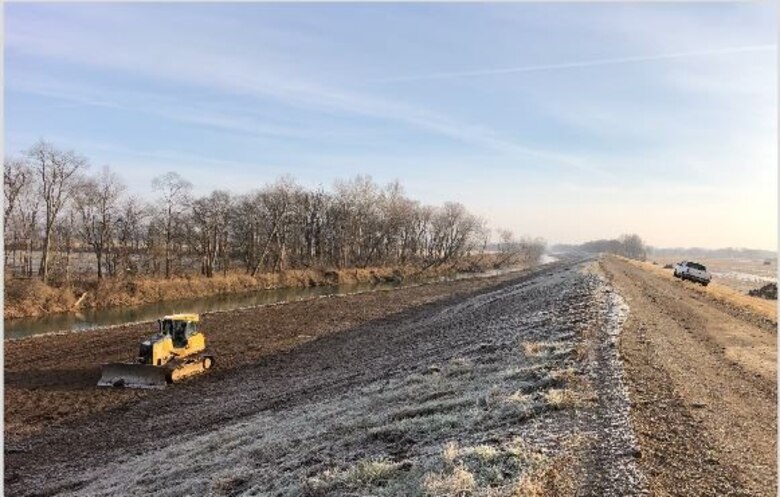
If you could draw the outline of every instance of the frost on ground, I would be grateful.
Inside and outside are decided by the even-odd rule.
[[[128,455],[73,478],[56,493],[64,495],[126,495],[191,496],[266,495],[290,496],[350,495],[489,496],[644,495],[644,482],[633,460],[638,450],[628,420],[628,404],[616,342],[627,308],[598,274],[562,265],[541,275],[471,297],[441,310],[419,312],[391,329],[367,329],[373,340],[388,342],[387,354],[393,354],[392,344],[406,335],[420,341],[396,368],[357,378],[346,388],[313,398],[302,395],[209,432],[172,441],[154,451]],[[333,353],[333,367],[341,367],[352,358]],[[211,399],[228,407],[230,399]]]
[[[624,382],[624,371],[618,344],[622,327],[628,316],[629,308],[622,297],[600,277],[590,274],[596,308],[601,315],[600,324],[593,337],[592,358],[587,367],[588,376],[600,401],[593,412],[585,415],[593,417],[584,421],[583,431],[596,430],[594,437],[600,441],[591,448],[594,468],[601,475],[592,483],[598,495],[609,496],[647,495],[647,483],[635,460],[641,452],[630,421],[630,402],[627,388]]]

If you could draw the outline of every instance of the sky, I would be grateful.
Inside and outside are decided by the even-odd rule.
[[[546,239],[551,243],[576,243],[635,231],[653,246],[743,247],[777,249],[777,13],[775,2],[725,3],[258,4],[5,4],[5,155],[18,155],[41,138],[89,157],[94,171],[107,164],[121,176],[132,193],[151,199],[151,178],[173,170],[192,181],[196,195],[220,188],[243,194],[287,174],[309,188],[364,174],[383,184],[398,179],[410,197],[432,205],[457,200],[488,220],[490,226]]]

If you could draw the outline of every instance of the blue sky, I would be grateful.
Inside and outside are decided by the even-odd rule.
[[[119,172],[133,193],[151,197],[151,178],[171,169],[190,179],[200,195],[219,187],[242,193],[288,173],[306,186],[329,185],[336,179],[365,173],[382,183],[399,178],[412,196],[429,204],[458,199],[494,226],[568,243],[638,231],[655,246],[745,246],[774,249],[777,241],[777,11],[768,3],[546,4],[5,4],[5,153],[19,153],[41,137],[89,156],[95,168],[106,163]]]

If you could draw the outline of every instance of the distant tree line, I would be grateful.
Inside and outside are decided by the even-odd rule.
[[[709,249],[696,247],[684,248],[670,248],[648,247],[649,254],[655,256],[677,256],[695,258],[737,259],[736,258],[755,260],[777,260],[777,252],[768,250],[741,248],[729,248]]]
[[[557,245],[553,248],[558,251],[565,252],[582,252],[595,254],[600,253],[610,253],[637,260],[646,260],[648,252],[648,247],[640,236],[636,234],[625,234],[616,239],[604,239],[589,241],[579,245]]]
[[[72,259],[85,251],[94,254],[94,274],[99,278],[128,274],[171,277],[176,274],[199,272],[206,277],[237,270],[250,274],[301,268],[344,268],[412,264],[424,268],[454,263],[473,253],[484,253],[491,234],[485,222],[458,203],[448,202],[440,206],[428,206],[407,197],[398,181],[381,187],[365,176],[337,182],[332,190],[307,189],[286,177],[239,196],[220,189],[200,198],[193,195],[191,182],[172,171],[151,180],[152,200],[146,201],[127,194],[125,185],[107,166],[90,176],[88,159],[72,151],[62,150],[41,139],[20,156],[4,159],[4,225],[6,264],[18,276],[63,281],[73,277]],[[538,258],[544,250],[543,240],[515,240],[511,232],[502,232],[503,253],[509,260]]]

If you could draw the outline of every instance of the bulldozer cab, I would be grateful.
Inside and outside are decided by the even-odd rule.
[[[164,317],[158,321],[160,334],[170,336],[174,347],[181,348],[186,346],[190,337],[197,332],[197,318],[193,319],[193,316],[187,315],[174,315]]]

